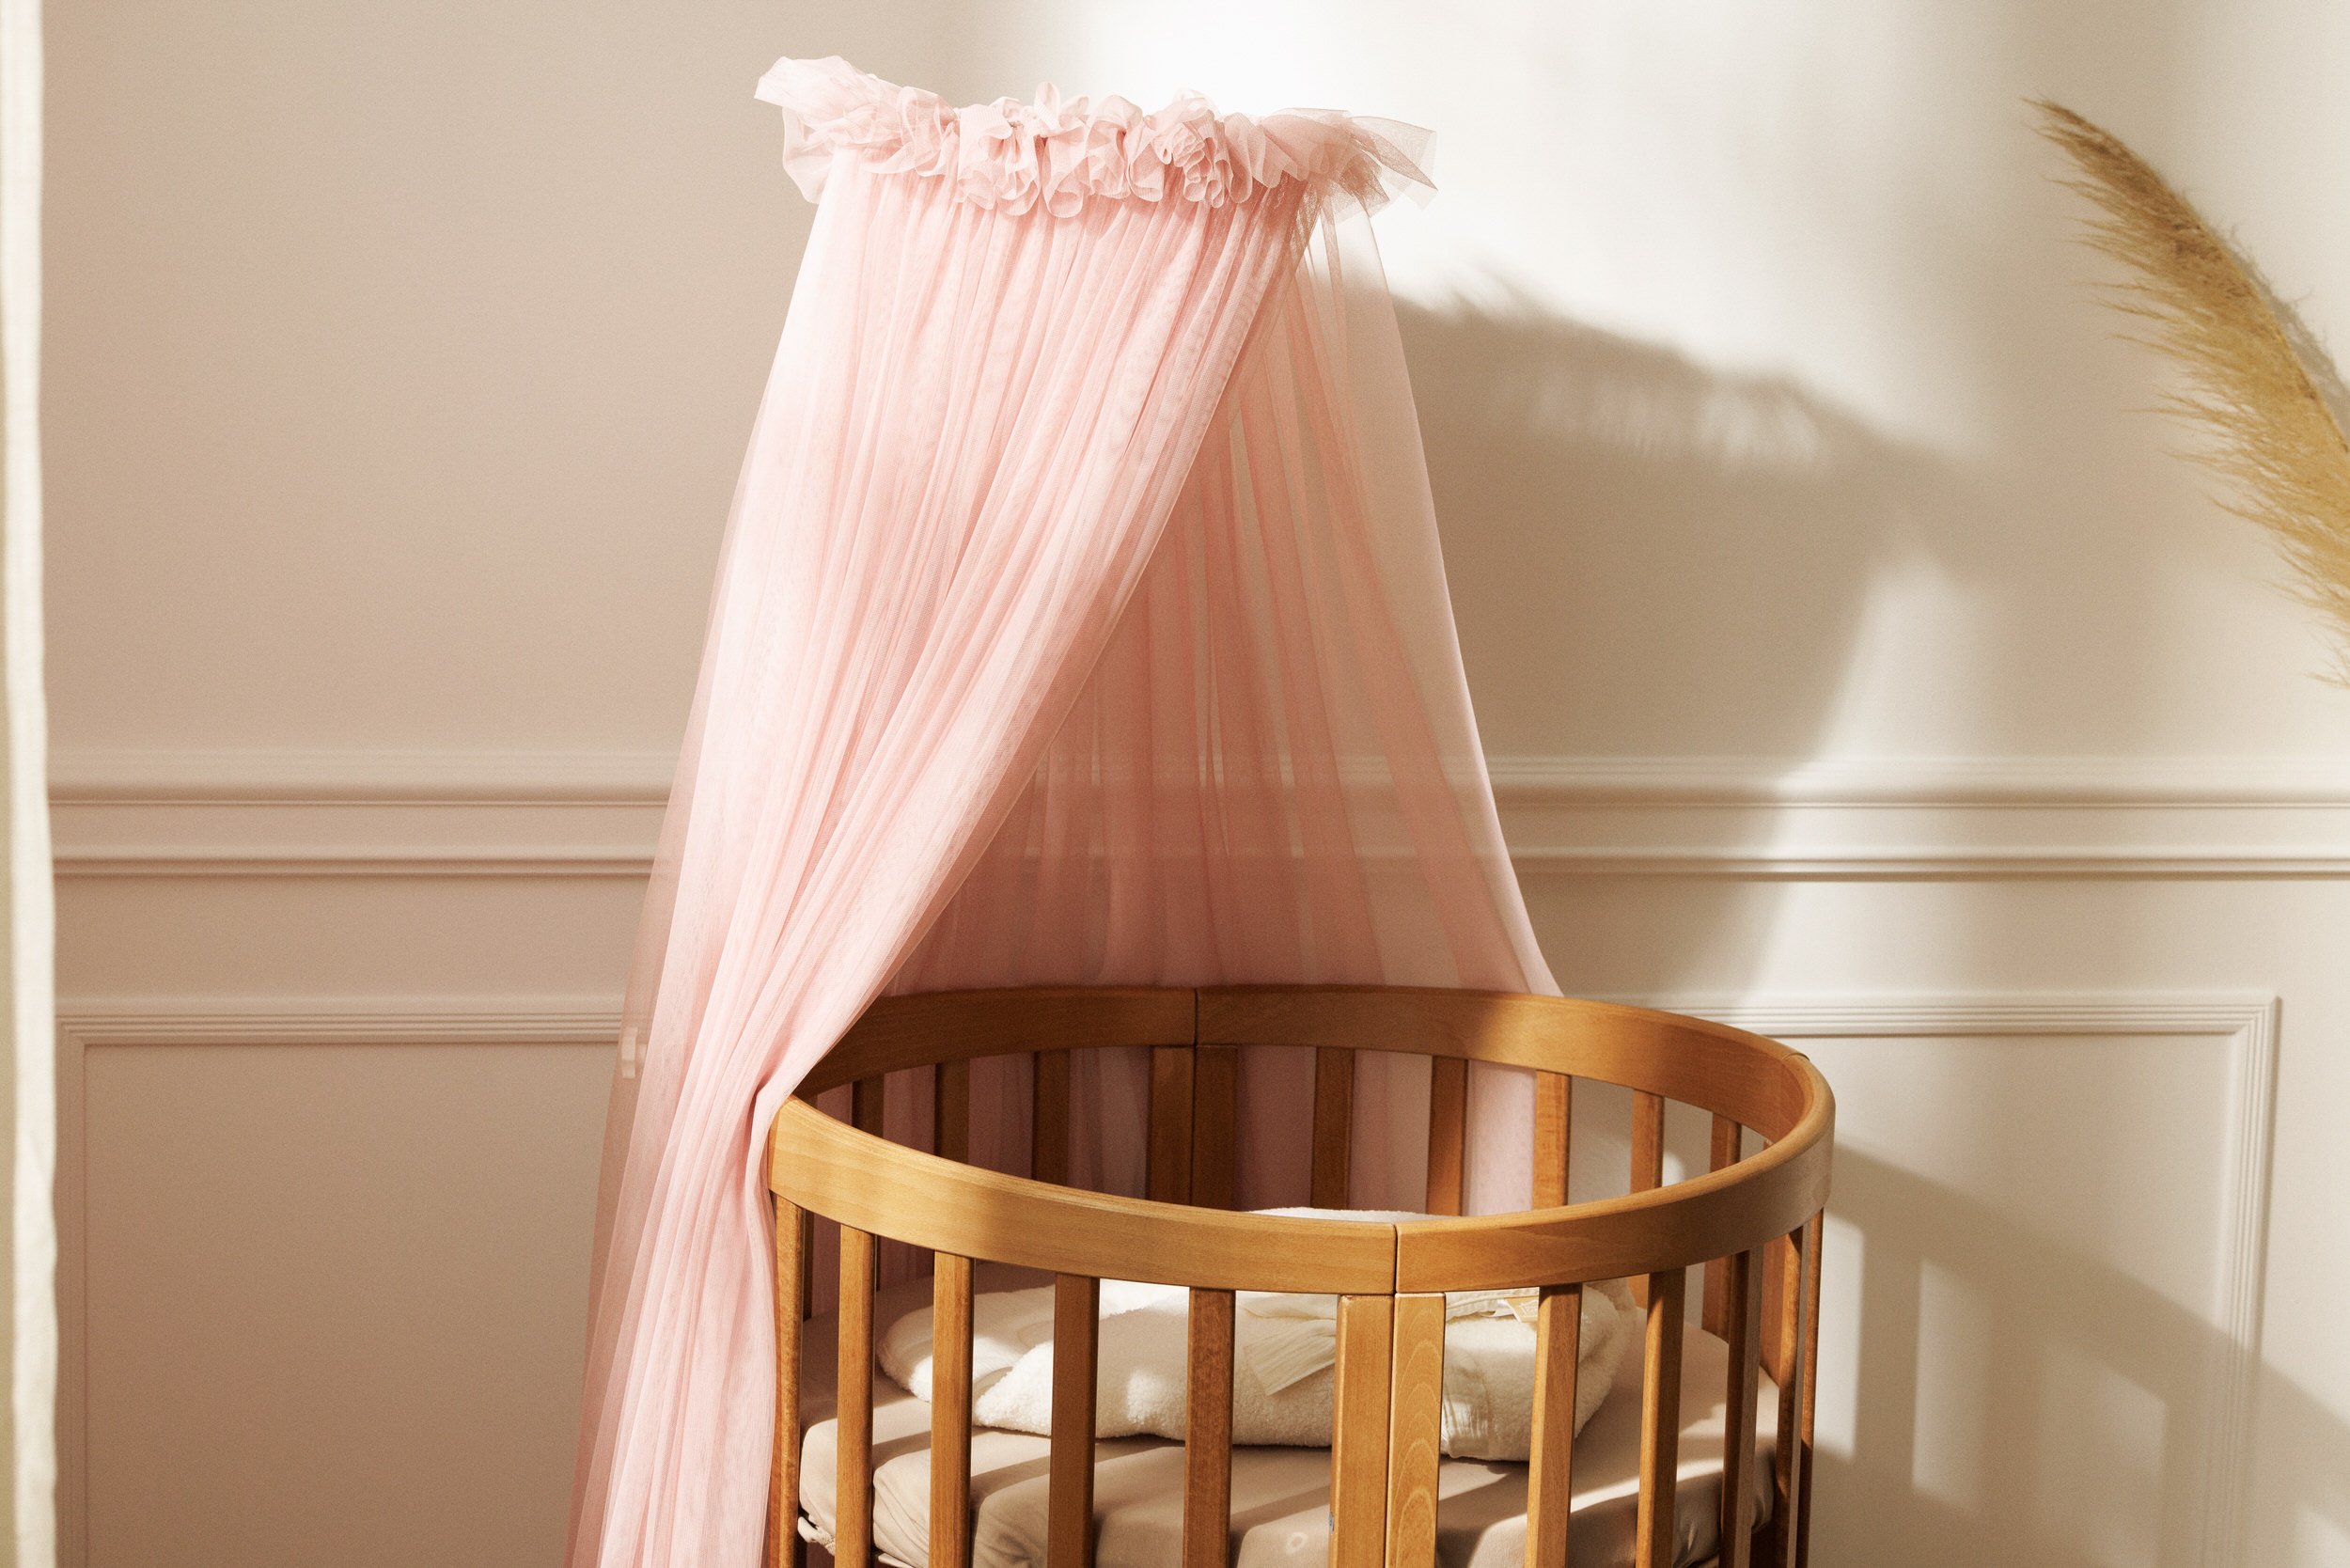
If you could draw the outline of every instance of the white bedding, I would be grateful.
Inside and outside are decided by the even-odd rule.
[[[1231,1464],[1231,1550],[1234,1568],[1327,1568],[1329,1454],[1322,1448],[1237,1447]],[[1177,1440],[1139,1436],[1100,1441],[1095,1451],[1096,1568],[1174,1568],[1182,1560],[1183,1449]],[[972,1568],[1044,1568],[1049,1515],[1048,1437],[980,1427],[971,1437]],[[1642,1413],[1633,1376],[1575,1439],[1572,1544],[1575,1568],[1633,1568]],[[1709,1563],[1716,1548],[1727,1355],[1720,1341],[1692,1325],[1684,1341],[1673,1563]],[[894,1568],[923,1568],[928,1561],[930,1406],[883,1377],[873,1385],[871,1487],[876,1554]],[[1526,1469],[1521,1464],[1447,1458],[1440,1464],[1436,1568],[1524,1568]],[[803,1342],[802,1534],[830,1545],[837,1500],[836,1319],[828,1313],[808,1322]],[[1768,1518],[1778,1390],[1762,1380],[1753,1490],[1757,1521]],[[929,1300],[930,1280],[915,1278],[877,1294],[874,1323],[890,1326]],[[981,1262],[976,1272],[981,1292],[1010,1292],[1040,1282],[1035,1274]]]
[[[1241,1292],[1235,1309],[1233,1442],[1326,1448],[1332,1428],[1336,1301],[1332,1296]],[[1465,1293],[1448,1297],[1442,1451],[1458,1458],[1523,1461],[1529,1452],[1535,1346],[1534,1291]],[[1179,1287],[1105,1280],[1101,1287],[1096,1430],[1102,1438],[1183,1435],[1188,1291]],[[1044,1435],[1051,1427],[1053,1290],[1049,1287],[979,1294],[974,1303],[974,1420],[979,1426]],[[1621,1281],[1584,1291],[1575,1421],[1578,1432],[1605,1399],[1637,1335],[1634,1307]],[[931,1396],[932,1312],[923,1308],[891,1325],[876,1347],[882,1369],[891,1380],[924,1401]],[[1402,1213],[1284,1209],[1266,1213],[1390,1222],[1429,1217]]]

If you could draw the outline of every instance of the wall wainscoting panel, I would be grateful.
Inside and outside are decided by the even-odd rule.
[[[2039,1292],[2127,1304],[2110,1315],[2185,1325],[2165,1346],[2186,1343],[2204,1361],[2193,1412],[2167,1411],[2176,1443],[2200,1435],[2200,1451],[2162,1468],[2162,1489],[2189,1494],[2190,1509],[2169,1497],[2166,1521],[2194,1532],[2193,1562],[2200,1568],[2231,1568],[2244,1560],[2268,1233],[2280,1003],[2274,994],[2217,992],[2043,995],[1957,992],[1882,995],[1664,995],[1619,999],[1719,1020],[1800,1046],[1820,1060],[1840,1090],[1840,1195],[1865,1184],[1923,1206],[1945,1202],[1958,1218],[1941,1228],[1931,1212],[1869,1215],[1856,1247],[1829,1246],[1829,1302],[1854,1286],[1834,1272],[1888,1240],[1867,1225],[1900,1229],[1893,1241],[1920,1273],[1968,1250],[1970,1231],[1985,1222],[2004,1228],[1959,1266],[1975,1269],[2011,1341],[2032,1334],[2030,1298]],[[2217,1048],[2216,1088],[2208,1125],[2138,1123],[2128,1082],[2110,1083],[2110,1098],[2124,1113],[2104,1131],[2112,1141],[2095,1150],[2099,1106],[2075,1098],[2059,1120],[2101,1157],[2079,1162],[2124,1184],[2129,1143],[2157,1166],[2201,1133],[2212,1139],[2208,1166],[2175,1185],[2200,1196],[2199,1174],[2213,1183],[2208,1295],[2166,1301],[2129,1274],[2132,1264],[2162,1260],[2095,1258],[2082,1244],[2129,1230],[2093,1213],[2068,1247],[2025,1234],[2013,1211],[1996,1217],[1981,1188],[1941,1193],[1917,1175],[1901,1130],[1873,1122],[1854,1047],[1954,1047],[1936,1054],[1923,1076],[1942,1095],[1959,1094],[1982,1046],[2004,1042],[2033,1049],[2034,1081],[2074,1044],[2106,1042],[2123,1048],[2108,1067],[2161,1043],[2201,1043]],[[1981,1542],[1978,1560],[2039,1560],[2047,1544],[2014,1536]],[[2037,1197],[2050,1214],[2084,1200],[2111,1203],[2112,1192],[2085,1194],[2056,1181]],[[2138,1229],[2187,1241],[2193,1215],[2141,1215]],[[1831,1304],[1823,1375],[1854,1352],[1838,1332]],[[1991,1439],[2029,1453],[2029,1435],[2004,1429]],[[1912,1419],[1922,1428],[1934,1419],[1911,1387]],[[1835,1531],[1840,1516],[1833,1501],[1823,1503],[1822,1528]],[[1850,1221],[1849,1204],[1831,1198],[1830,1219]],[[1921,1333],[1915,1349],[1920,1364],[1935,1354]],[[1966,1106],[1944,1104],[1933,1115],[1964,1117]],[[1996,1498],[2000,1508],[2029,1508],[2029,1497]],[[1869,1528],[1888,1530],[1896,1522],[1878,1512]],[[1993,1103],[2000,1114],[2016,1115],[2021,1103]],[[1931,1433],[1912,1432],[1910,1441],[1927,1447]],[[1895,1391],[1872,1387],[1871,1398],[1885,1400]],[[2120,1370],[2143,1381],[2144,1367]],[[1876,1304],[1857,1303],[1864,1320]],[[2128,1322],[2103,1325],[2126,1334]],[[1847,1320],[1846,1334],[1868,1332]]]
[[[578,1387],[595,1165],[618,1009],[571,1000],[439,1004],[314,1000],[63,1005],[59,1025],[59,1554],[64,1568],[289,1568],[324,1561],[513,1562],[548,1560],[559,1545]]]
[[[553,1529],[572,1435],[555,1368],[574,1380],[597,1118],[618,1015],[607,998],[70,1002],[61,1028],[61,1291],[67,1357],[61,1409],[69,1565],[289,1564],[347,1558],[350,1532],[388,1529],[383,1475],[437,1476],[451,1410],[474,1394],[505,1406],[499,1488],[529,1497],[500,1548],[515,1556]],[[2198,1540],[2197,1568],[2238,1563],[2260,1334],[2279,1009],[2273,995],[2245,992],[2039,994],[1960,990],[1898,994],[1672,994],[1622,998],[1717,1018],[1800,1044],[1830,1068],[1841,1103],[1823,1386],[1823,1529],[1934,1525],[1992,1561],[2060,1547],[2029,1496],[1966,1497],[1967,1485],[2028,1492],[2013,1466],[2106,1464],[2105,1479]],[[421,1560],[479,1561],[480,1497],[400,1518]],[[311,1473],[321,1431],[348,1433],[362,1474]],[[157,1381],[175,1357],[210,1356],[230,1366]],[[2164,1444],[2138,1454],[2127,1438],[2152,1422]],[[161,1531],[200,1525],[211,1538],[166,1544]],[[2134,1249],[2145,1234],[2171,1237],[2171,1257]],[[2041,1165],[2055,1124],[2075,1147]],[[2069,1090],[2112,1081],[2108,1105]],[[501,1386],[516,1358],[540,1372]],[[155,1472],[133,1494],[129,1466]],[[2109,1164],[2112,1183],[2078,1180]]]

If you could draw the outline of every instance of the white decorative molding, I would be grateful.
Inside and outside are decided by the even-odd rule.
[[[1524,849],[1512,839],[1512,859],[1522,873],[1601,877],[1660,877],[1745,881],[1810,881],[2340,880],[2350,877],[2350,848],[2311,853],[2252,845],[2189,851],[2076,846],[2042,850],[2012,847],[1919,849],[1897,845],[1866,845],[1835,850],[1744,852],[1698,846],[1638,850],[1543,846]]]
[[[619,1029],[619,1009],[608,999],[560,999],[491,1004],[329,998],[225,1000],[207,998],[107,1007],[69,1000],[59,1005],[59,1032],[78,1051],[105,1046],[358,1045],[614,1044]]]
[[[256,750],[215,752],[85,752],[61,754],[53,767],[51,796],[58,834],[57,872],[67,877],[642,877],[648,873],[674,758],[648,753],[306,752]]]
[[[2296,879],[2350,877],[2350,759],[1837,759],[1782,761],[1730,758],[1643,759],[1496,758],[1490,765],[1510,851],[1522,874],[1756,880]]]
[[[2350,877],[2350,759],[1831,759],[1502,757],[1490,764],[1512,856],[1525,875],[1796,880],[2294,879]],[[64,752],[52,776],[61,876],[639,878],[648,872],[671,760],[659,753],[253,752]]]
[[[52,800],[57,805],[120,804],[149,806],[326,805],[354,807],[392,804],[662,805],[675,760],[673,753],[454,750],[307,750],[248,748],[219,750],[63,750],[54,755],[50,776]]]
[[[1496,754],[1487,760],[1492,784],[1504,803],[1793,805],[2179,807],[2350,807],[2350,757],[1838,757],[1811,759],[1699,755],[1665,757]],[[499,751],[485,749],[61,749],[52,757],[52,796],[60,806],[115,802],[145,805],[275,804],[662,804],[676,759],[666,751]]]
[[[1725,807],[1876,806],[1927,808],[1956,807],[2048,808],[2350,807],[2350,757],[1844,757],[1785,759],[1697,755],[1679,757],[1532,756],[1492,756],[1487,766],[1496,795],[1504,804],[1713,805]]]
[[[88,1561],[86,1170],[86,1075],[88,1052],[112,1047],[417,1045],[423,1047],[479,1045],[613,1045],[620,1027],[619,1008],[608,1000],[564,998],[498,1003],[308,999],[233,1001],[207,998],[133,1005],[66,999],[58,1006],[58,1138],[55,1198],[59,1242],[56,1285],[59,1335],[58,1403],[58,1550],[61,1568],[84,1568]]]
[[[2235,1568],[2242,1561],[2252,1473],[2252,1423],[2260,1371],[2281,1004],[2278,996],[2261,992],[2005,994],[1954,992],[1870,995],[1676,994],[1613,998],[1638,1005],[1710,1018],[1791,1043],[1811,1040],[1976,1039],[2001,1037],[2192,1037],[2222,1040],[2229,1053],[2230,1091],[2223,1112],[2227,1125],[2217,1324],[2228,1348],[2215,1371],[2209,1455],[2203,1480],[2202,1536],[2194,1560],[2204,1568]]]

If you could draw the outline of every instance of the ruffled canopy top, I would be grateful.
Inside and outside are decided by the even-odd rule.
[[[815,60],[781,59],[760,79],[756,96],[783,109],[791,132],[783,161],[808,198],[817,199],[837,156],[848,153],[883,171],[950,180],[960,196],[979,206],[1019,214],[1040,206],[1056,216],[1074,215],[1091,199],[1188,200],[1216,205],[1252,201],[1259,193],[1295,180],[1340,189],[1372,204],[1397,185],[1431,185],[1419,165],[1427,133],[1400,123],[1321,110],[1286,110],[1257,118],[1218,112],[1205,97],[1188,91],[1150,114],[1121,97],[1065,102],[1050,84],[1041,86],[1032,104],[1005,100],[956,108],[930,91],[891,84],[832,56]]]

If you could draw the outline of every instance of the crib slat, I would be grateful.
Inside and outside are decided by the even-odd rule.
[[[1193,1100],[1194,1096],[1194,1047],[1186,1045],[1152,1046],[1146,1197],[1158,1201],[1185,1202],[1190,1197]]]
[[[1412,1293],[1394,1296],[1394,1345],[1389,1406],[1387,1533],[1384,1568],[1432,1568],[1434,1557],[1443,1386],[1445,1300],[1440,1293]]]
[[[1636,1194],[1653,1190],[1662,1185],[1665,1105],[1664,1096],[1637,1090],[1633,1096],[1629,1192]],[[1631,1280],[1631,1293],[1637,1304],[1648,1305],[1648,1281],[1644,1276]]]
[[[1812,1215],[1804,1231],[1802,1306],[1802,1393],[1800,1403],[1800,1480],[1797,1491],[1797,1523],[1794,1544],[1794,1568],[1808,1568],[1810,1534],[1820,1320],[1820,1275],[1824,1244],[1824,1212]]]
[[[1348,1295],[1339,1298],[1333,1440],[1330,1563],[1335,1564],[1376,1563],[1381,1559],[1386,1533],[1389,1379],[1393,1335],[1393,1308],[1389,1296]]]
[[[886,1140],[886,1109],[889,1098],[887,1077],[884,1074],[876,1074],[855,1081],[852,1087],[851,1124],[860,1131]],[[911,1249],[877,1232],[870,1239],[874,1247],[876,1280],[884,1255],[894,1255],[893,1262],[906,1258]]]
[[[1761,1346],[1762,1367],[1766,1374],[1782,1389],[1788,1381],[1792,1364],[1785,1312],[1788,1259],[1794,1249],[1788,1237],[1775,1237],[1763,1247],[1763,1270],[1762,1287],[1765,1304]]]
[[[779,1196],[774,1199],[776,1284],[774,1299],[776,1345],[776,1413],[765,1561],[767,1568],[795,1568],[803,1560],[803,1545],[798,1531],[802,1427],[798,1395],[808,1234],[803,1211]]]
[[[1528,1481],[1527,1568],[1564,1568],[1567,1560],[1573,1491],[1573,1463],[1582,1292],[1579,1285],[1544,1287],[1538,1309],[1533,1420]]]
[[[884,1135],[886,1093],[886,1079],[881,1074],[855,1081],[852,1092],[852,1124],[859,1130],[878,1137]]]
[[[1230,1291],[1194,1288],[1189,1294],[1189,1316],[1182,1554],[1183,1568],[1227,1568],[1230,1544],[1234,1296]]]
[[[1685,1269],[1672,1269],[1649,1275],[1643,1369],[1642,1431],[1634,1564],[1638,1568],[1673,1568],[1676,1555],[1674,1515],[1677,1475],[1683,1325],[1686,1282]]]
[[[1740,1253],[1726,1261],[1723,1314],[1728,1354],[1723,1470],[1720,1494],[1719,1568],[1749,1568],[1753,1525],[1752,1475],[1755,1460],[1759,1390],[1762,1253],[1757,1249]]]
[[[1056,1278],[1053,1393],[1048,1479],[1047,1568],[1091,1568],[1098,1340],[1099,1280],[1063,1274]]]
[[[1038,1052],[1032,1055],[1033,1090],[1031,1175],[1037,1180],[1064,1185],[1068,1181],[1070,1144],[1071,1052],[1065,1049]]]
[[[1726,1258],[1708,1261],[1704,1266],[1700,1322],[1708,1332],[1726,1339],[1728,1335],[1727,1277],[1730,1264]],[[1736,1120],[1716,1114],[1713,1117],[1708,1171],[1719,1171],[1736,1163],[1740,1155],[1742,1129]]]
[[[1537,1073],[1535,1090],[1530,1207],[1562,1206],[1567,1200],[1573,1111],[1573,1077],[1563,1074]]]
[[[973,1348],[973,1264],[969,1259],[942,1252],[934,1257],[933,1299],[933,1372],[929,1450],[930,1492],[929,1568],[968,1568],[972,1537],[970,1512]]]
[[[1195,1048],[1190,1200],[1194,1205],[1229,1210],[1236,1206],[1237,1171],[1238,1047],[1230,1045],[1200,1045]]]
[[[1632,1147],[1630,1165],[1630,1191],[1635,1194],[1655,1189],[1663,1184],[1664,1123],[1666,1101],[1663,1096],[1637,1090],[1633,1095]]]
[[[1778,1389],[1773,1475],[1775,1497],[1770,1534],[1772,1568],[1794,1568],[1799,1540],[1801,1481],[1800,1411],[1804,1328],[1802,1318],[1805,1231],[1774,1240],[1766,1249],[1767,1284],[1764,1338],[1764,1363]]]
[[[839,1237],[840,1276],[839,1279],[835,1544],[832,1552],[838,1568],[870,1568],[871,1558],[872,1494],[871,1490],[874,1238],[870,1233],[843,1225]]]
[[[1352,1129],[1355,1055],[1348,1048],[1317,1047],[1315,1053],[1315,1077],[1309,1202],[1316,1207],[1341,1208],[1350,1201]]]
[[[945,1158],[967,1164],[970,1114],[970,1059],[959,1058],[933,1066],[933,1126],[932,1152]]]
[[[799,1315],[803,1320],[814,1316],[817,1281],[822,1255],[817,1244],[817,1219],[813,1214],[803,1211],[801,1222],[803,1244],[798,1307]]]
[[[1461,1058],[1433,1057],[1430,1088],[1427,1197],[1426,1213],[1443,1215],[1460,1215],[1464,1200],[1467,1062]]]

